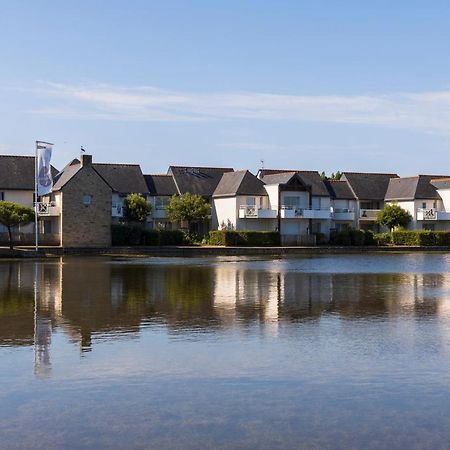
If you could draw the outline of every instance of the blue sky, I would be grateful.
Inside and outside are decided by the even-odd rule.
[[[55,142],[54,162],[59,168],[78,154],[82,144],[97,162],[138,162],[145,172],[164,172],[169,164],[217,165],[256,170],[262,158],[266,167],[334,170],[394,171],[404,175],[419,173],[450,174],[450,3],[445,1],[231,1],[44,1],[1,1],[0,51],[2,64],[0,72],[0,154],[31,154],[36,138]]]

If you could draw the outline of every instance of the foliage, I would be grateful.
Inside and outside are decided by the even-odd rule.
[[[377,244],[377,245],[382,246],[391,245],[392,243],[392,234],[389,232],[385,233],[378,233],[374,235],[374,238]]]
[[[25,225],[34,222],[35,216],[35,211],[31,208],[12,202],[6,201],[0,201],[0,224],[4,225],[8,230],[9,244],[11,249],[13,248],[12,229],[20,225]]]
[[[355,246],[376,245],[376,242],[374,238],[374,234],[370,231],[349,229],[337,232],[332,232],[330,235],[330,245],[351,246]]]
[[[342,176],[342,172],[338,171],[334,173],[334,172],[329,176],[328,177],[324,171],[323,170],[320,174],[321,179],[324,180],[331,180],[336,181],[340,180],[341,176]]]
[[[417,246],[450,246],[450,232],[442,231],[424,231],[394,231],[392,234],[392,242],[394,245]]]
[[[280,234],[277,232],[253,231],[243,231],[221,230],[217,230],[213,231],[210,231],[208,241],[209,245],[230,246],[280,246]]]
[[[112,245],[121,246],[135,246],[139,245],[146,246],[153,246],[180,245],[184,244],[184,235],[182,231],[176,230],[149,230],[137,225],[112,225]]]
[[[126,198],[124,204],[124,219],[128,222],[145,223],[146,219],[151,213],[152,207],[141,194],[135,193],[130,193]]]
[[[408,211],[405,210],[396,204],[386,204],[383,208],[379,213],[377,217],[377,223],[384,226],[388,227],[391,231],[398,227],[406,227],[411,220],[411,216]]]
[[[200,222],[208,218],[211,212],[211,207],[201,196],[189,193],[185,193],[179,196],[176,195],[172,196],[166,208],[166,214],[171,222],[187,222],[190,230],[191,230],[192,224]]]

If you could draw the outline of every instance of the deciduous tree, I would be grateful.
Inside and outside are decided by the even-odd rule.
[[[16,227],[20,225],[25,225],[34,222],[35,214],[34,209],[13,202],[5,201],[0,201],[0,224],[4,225],[8,231],[9,245],[11,250],[13,247],[12,230]]]

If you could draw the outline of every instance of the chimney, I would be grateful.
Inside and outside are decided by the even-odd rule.
[[[92,163],[92,155],[85,154],[81,154],[80,156],[81,164],[82,167],[86,166],[90,166]]]

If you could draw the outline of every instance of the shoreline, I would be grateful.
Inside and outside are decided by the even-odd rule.
[[[414,252],[450,252],[450,246],[441,247],[431,246],[427,247],[421,246],[392,246],[388,247],[370,246],[313,246],[279,247],[232,247],[210,246],[175,246],[153,247],[136,246],[130,247],[117,246],[104,248],[83,247],[77,248],[49,247],[40,247],[37,252],[29,247],[17,247],[12,251],[5,248],[0,249],[0,258],[48,258],[66,256],[127,256],[134,257],[138,256],[171,257],[221,256],[255,256],[262,255],[273,256],[296,255],[341,254],[376,253],[382,252],[389,253]]]

